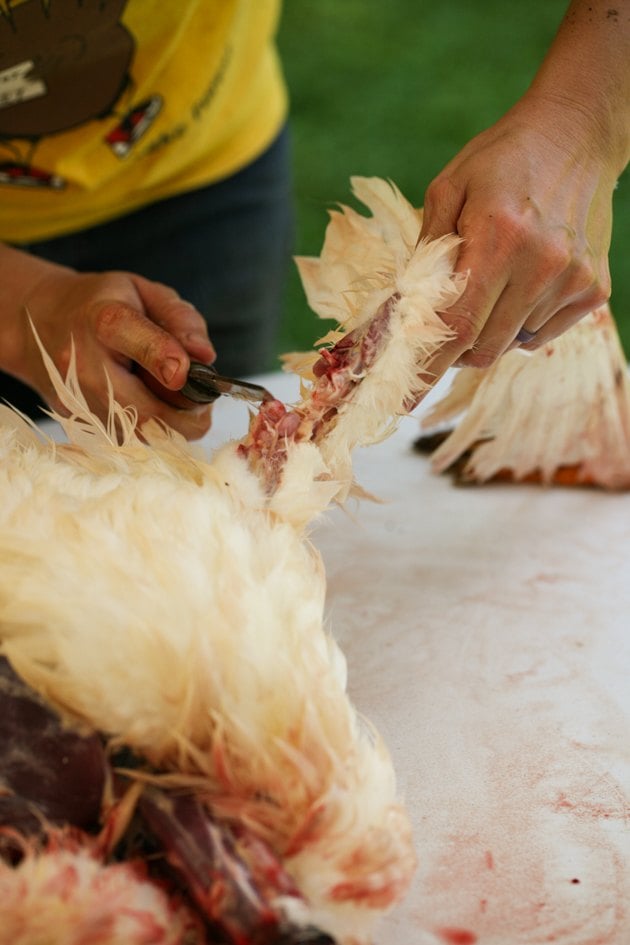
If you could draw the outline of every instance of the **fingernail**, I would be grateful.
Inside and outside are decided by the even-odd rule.
[[[161,373],[163,380],[166,384],[170,383],[180,367],[180,361],[175,358],[167,358],[163,363],[161,367]]]

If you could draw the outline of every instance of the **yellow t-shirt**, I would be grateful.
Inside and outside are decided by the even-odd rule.
[[[286,117],[287,97],[273,41],[279,14],[280,0],[187,0],[177,4],[156,0],[112,0],[79,4],[74,0],[0,0],[0,240],[23,243],[81,230],[160,199],[221,179],[249,163],[273,140]]]

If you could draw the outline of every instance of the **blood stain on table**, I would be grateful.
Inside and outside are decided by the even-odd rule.
[[[467,929],[451,927],[444,927],[436,930],[436,934],[448,945],[474,945],[478,940],[477,935]]]

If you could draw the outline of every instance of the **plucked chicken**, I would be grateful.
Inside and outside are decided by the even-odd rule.
[[[370,942],[377,919],[405,893],[416,863],[411,834],[386,747],[347,698],[344,657],[326,628],[325,578],[320,557],[309,540],[309,525],[332,501],[342,501],[352,490],[351,449],[381,439],[425,389],[418,370],[449,335],[437,312],[456,300],[463,286],[453,271],[457,237],[417,245],[421,217],[391,184],[377,179],[354,179],[354,190],[372,216],[344,207],[332,213],[321,257],[297,262],[314,311],[339,323],[312,354],[287,358],[302,377],[301,400],[289,408],[275,399],[263,404],[242,440],[224,445],[210,458],[155,422],[137,430],[134,413],[112,401],[106,426],[88,411],[72,364],[65,380],[42,353],[68,415],[60,418],[68,443],[50,443],[7,407],[0,410],[0,582],[1,700],[1,745],[0,945],[43,945],[55,928],[54,945],[150,945],[360,943]]]

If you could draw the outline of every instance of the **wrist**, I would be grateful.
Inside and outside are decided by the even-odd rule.
[[[25,251],[14,248],[0,243],[0,368],[27,382],[30,381],[28,367],[34,342],[30,322],[29,301],[47,280],[53,281],[55,277],[71,273],[69,269],[36,257]]]
[[[606,162],[617,178],[630,161],[630,18],[627,10],[612,9],[608,0],[571,0],[557,33],[524,98],[554,104],[559,121],[574,121],[576,131],[592,153]]]
[[[548,88],[545,83],[534,83],[523,99],[538,113],[546,116],[546,126],[556,140],[562,140],[582,151],[586,159],[596,160],[609,169],[615,179],[621,175],[630,160],[630,106],[625,101],[616,108],[609,97],[590,94],[584,89],[566,89],[557,84]]]
[[[609,119],[605,109],[597,109],[594,100],[588,101],[588,97],[568,92],[557,85],[549,89],[542,83],[535,83],[511,110],[514,118],[518,119],[532,132],[536,132],[545,137],[554,147],[563,149],[575,164],[585,168],[594,167],[614,184],[627,165],[630,154],[630,126]]]

